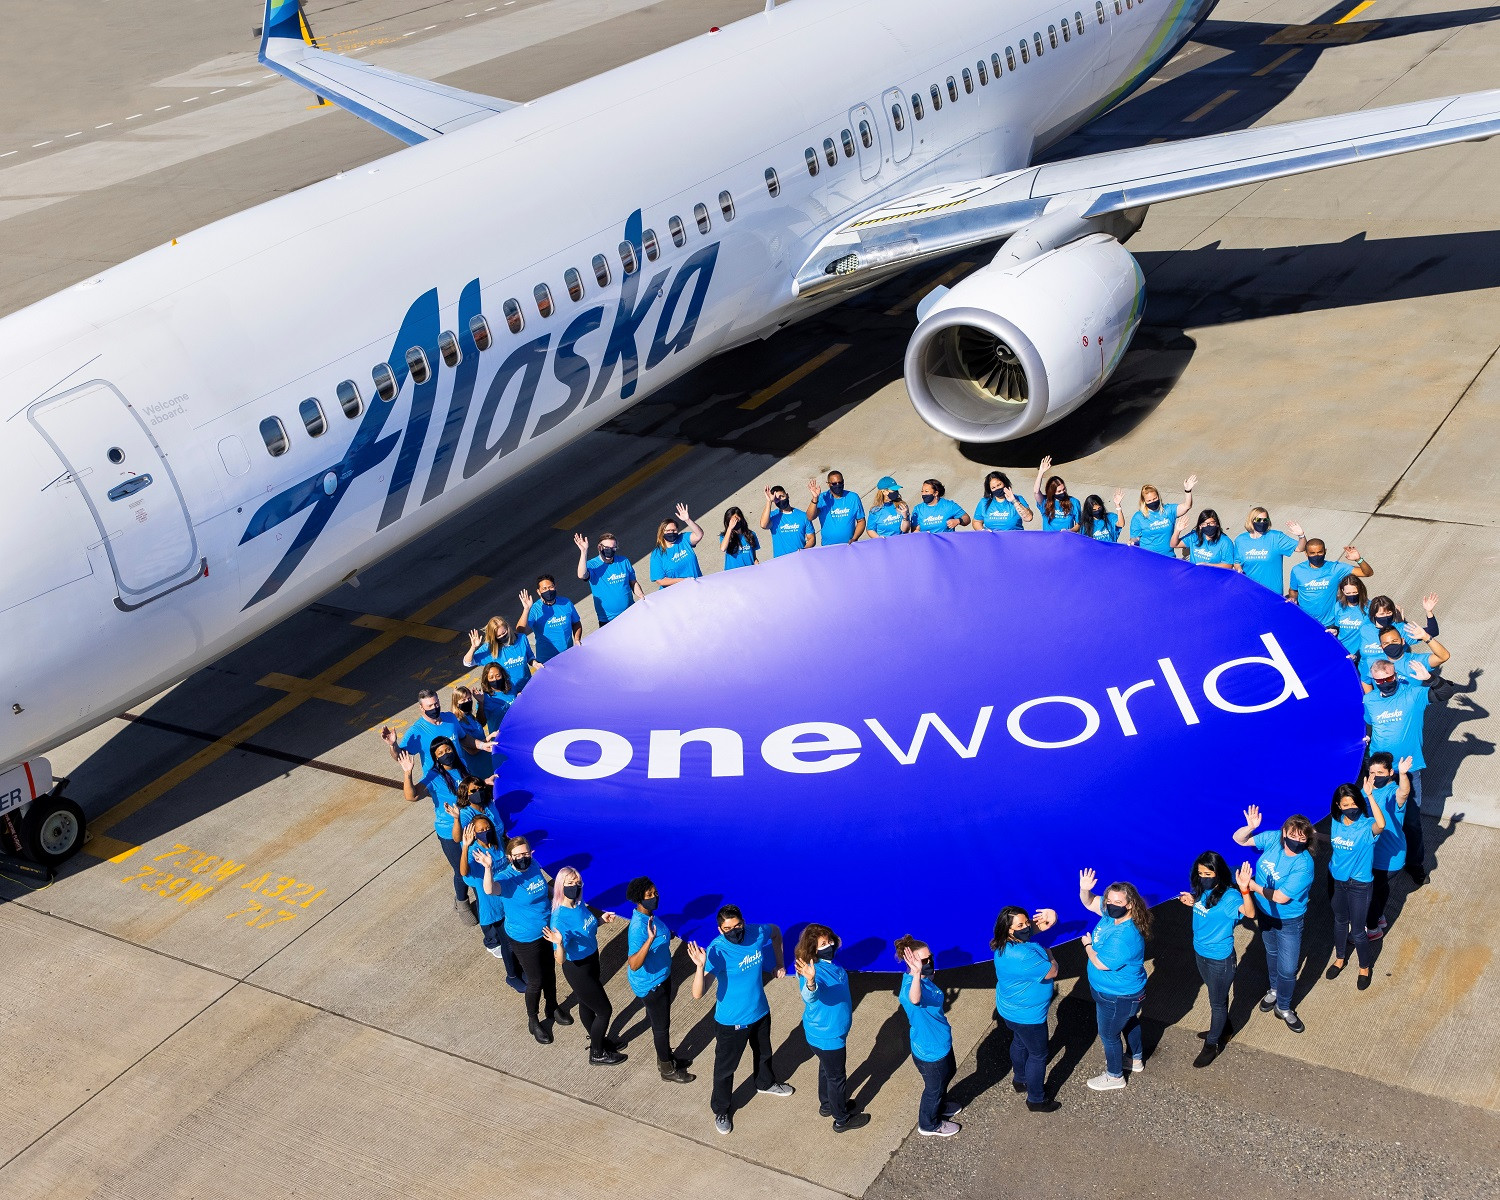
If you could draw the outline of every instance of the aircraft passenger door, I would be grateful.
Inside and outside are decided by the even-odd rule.
[[[893,88],[886,91],[881,98],[892,142],[892,161],[899,163],[911,155],[914,146],[910,115],[904,93],[899,89]]]
[[[861,178],[867,180],[875,178],[880,171],[882,164],[882,151],[879,131],[874,113],[868,105],[860,104],[850,110],[850,119],[854,132]]]
[[[57,454],[90,511],[102,537],[118,590],[116,605],[127,612],[202,575],[203,566],[189,514],[180,487],[160,447],[139,414],[110,383],[98,379],[31,406],[28,419]]]

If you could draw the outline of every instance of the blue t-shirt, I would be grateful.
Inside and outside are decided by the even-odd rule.
[[[1341,881],[1370,882],[1373,877],[1372,872],[1374,852],[1377,840],[1372,816],[1362,814],[1350,825],[1340,818],[1331,818],[1329,835],[1332,851],[1329,872],[1333,879]]]
[[[539,866],[533,861],[525,872],[517,872],[513,866],[497,855],[492,871],[493,884],[503,901],[507,936],[514,942],[532,942],[540,940],[550,914],[550,887]]]
[[[778,557],[806,549],[806,536],[814,531],[812,525],[802,510],[794,508],[784,511],[773,506],[768,519],[768,526],[772,541],[773,557]]]
[[[1130,526],[1130,537],[1143,549],[1164,555],[1171,555],[1171,539],[1180,506],[1163,502],[1157,510],[1137,511],[1132,516]]]
[[[1397,677],[1411,683],[1423,686],[1423,681],[1419,679],[1414,670],[1414,665],[1419,664],[1431,675],[1432,669],[1432,658],[1429,652],[1413,652],[1409,650],[1394,662]]]
[[[462,759],[461,739],[466,735],[464,725],[459,715],[442,710],[435,722],[421,715],[408,729],[405,735],[397,744],[397,749],[411,754],[419,759],[419,763],[424,769],[432,767],[431,744],[436,738],[445,737],[451,740]]]
[[[1342,579],[1351,574],[1354,568],[1349,562],[1341,561],[1324,561],[1323,566],[1316,568],[1306,561],[1293,565],[1290,574],[1290,588],[1297,592],[1298,607],[1325,627],[1334,624],[1334,607],[1337,602],[1337,588]]]
[[[1032,1025],[1045,1023],[1055,988],[1053,981],[1045,978],[1053,966],[1047,950],[1034,941],[1022,943],[1009,942],[994,954],[996,981],[996,1008],[1002,1018],[1018,1024]]]
[[[1280,530],[1270,530],[1259,536],[1250,531],[1240,533],[1235,539],[1236,560],[1246,576],[1279,595],[1284,595],[1284,563],[1286,558],[1296,552],[1298,542]]]
[[[1094,518],[1092,528],[1084,535],[1096,540],[1109,543],[1117,543],[1121,532],[1120,519],[1116,513],[1106,512],[1103,517]],[[1081,521],[1079,533],[1084,533]]]
[[[597,617],[601,623],[618,616],[634,602],[634,587],[637,577],[632,562],[617,555],[613,560],[607,563],[597,555],[585,564]]]
[[[1397,689],[1391,697],[1382,696],[1378,689],[1365,694],[1363,702],[1366,723],[1370,728],[1369,752],[1389,751],[1397,764],[1408,755],[1412,758],[1412,771],[1425,769],[1425,760],[1422,753],[1423,723],[1430,695],[1428,689],[1421,684],[1398,678]]]
[[[576,608],[566,597],[559,596],[551,605],[538,600],[533,602],[527,614],[527,625],[535,637],[536,661],[546,663],[572,645],[572,628],[581,624]]]
[[[867,529],[880,537],[899,536],[904,518],[895,505],[889,503],[876,508],[871,512],[867,521]]]
[[[1234,542],[1221,532],[1217,539],[1210,541],[1195,530],[1187,534],[1180,540],[1180,544],[1189,550],[1188,561],[1195,564],[1210,565],[1233,566],[1236,560]]]
[[[866,516],[861,498],[855,493],[846,490],[837,498],[826,488],[817,498],[815,511],[821,527],[821,540],[823,545],[846,544],[853,540],[853,535],[857,522]]]
[[[923,978],[920,985],[920,1003],[913,1004],[909,998],[910,974],[902,977],[897,993],[910,1025],[910,1047],[913,1058],[925,1062],[933,1062],[943,1060],[952,1051],[952,1031],[944,1012],[944,993],[931,979]]]
[[[681,534],[677,542],[653,549],[650,560],[650,577],[653,582],[666,578],[678,579],[699,578],[702,573],[696,554],[687,536]]]
[[[1048,518],[1045,501],[1040,501],[1038,510],[1042,531],[1069,531],[1078,523],[1082,513],[1082,501],[1070,496],[1067,502],[1070,506],[1068,510],[1064,511],[1062,499],[1055,500],[1053,515]]]
[[[1109,970],[1100,971],[1090,958],[1088,966],[1088,977],[1092,990],[1101,995],[1116,997],[1134,997],[1144,994],[1146,983],[1144,939],[1133,921],[1128,919],[1118,923],[1106,913],[1091,932],[1094,952]]]
[[[482,643],[473,656],[473,664],[478,668],[491,661],[497,662],[505,672],[515,695],[519,694],[531,677],[530,666],[536,660],[529,639],[518,637],[513,644],[500,644],[497,654],[491,655],[487,643]]]
[[[1018,497],[1015,503],[1001,498],[986,496],[979,501],[974,512],[974,518],[984,529],[994,531],[1008,531],[1023,529],[1023,513],[1032,511]]]
[[[803,1027],[808,1045],[815,1049],[831,1050],[844,1048],[852,1022],[852,1000],[846,971],[834,963],[817,961],[814,970],[817,988],[809,993],[805,979],[799,976],[798,984],[804,1002]]]
[[[724,569],[729,570],[754,565],[759,548],[759,541],[755,534],[747,529],[740,528],[738,549],[734,554],[724,553]]]
[[[598,953],[597,929],[599,922],[591,910],[580,901],[575,907],[559,903],[551,912],[550,927],[562,935],[562,947],[566,960],[577,961]]]
[[[1253,894],[1258,909],[1273,917],[1289,919],[1305,915],[1315,871],[1315,866],[1310,848],[1295,854],[1287,852],[1282,843],[1281,830],[1257,833],[1252,839],[1252,845],[1262,852],[1255,869],[1254,880],[1263,886],[1270,885],[1290,898],[1284,903],[1273,903],[1260,893]]]
[[[465,883],[475,891],[478,922],[482,925],[493,925],[504,921],[504,903],[501,895],[491,895],[485,892],[483,886],[483,870],[470,857],[470,873],[461,877]],[[492,853],[496,855],[496,861],[500,862],[500,852],[498,848],[491,848]]]
[[[627,967],[627,979],[633,993],[639,997],[644,997],[669,978],[671,969],[670,932],[661,918],[647,915],[637,909],[632,914],[627,933],[628,956],[634,956],[646,944],[648,923],[655,921],[655,935],[640,969]]]
[[[440,838],[451,841],[452,818],[444,809],[444,804],[457,803],[456,788],[464,773],[456,768],[444,771],[434,765],[420,780],[420,786],[425,788],[433,805],[435,831]]]
[[[1367,617],[1367,607],[1358,603],[1350,605],[1339,603],[1336,596],[1334,611],[1334,620],[1329,623],[1337,627],[1339,639],[1347,653],[1359,656],[1364,635],[1364,627],[1369,623]],[[1376,645],[1378,651],[1378,639]]]
[[[1192,920],[1193,948],[1199,956],[1220,962],[1234,953],[1233,931],[1241,915],[1241,894],[1236,887],[1230,887],[1222,895],[1217,903],[1210,905],[1212,889],[1206,890],[1194,903]]]
[[[493,771],[492,752],[487,750],[477,750],[472,753],[466,750],[460,741],[458,748],[460,758],[469,774],[482,780],[488,777]],[[487,740],[483,726],[471,715],[459,712],[457,715],[461,735],[477,742]]]
[[[736,945],[719,935],[708,946],[705,973],[713,978],[717,986],[715,1012],[715,1020],[720,1024],[736,1027],[751,1025],[770,1012],[764,988],[764,973],[772,966],[773,946],[768,926],[747,924],[744,941]]]
[[[514,700],[514,694],[497,692],[489,693],[476,693],[476,715],[488,737],[493,737]]]
[[[1373,868],[1392,871],[1403,869],[1406,863],[1407,843],[1403,823],[1407,804],[1397,805],[1398,777],[1392,775],[1392,782],[1373,791],[1372,802],[1379,805],[1385,817],[1385,826],[1376,843],[1372,863]]]
[[[967,515],[956,502],[946,497],[939,497],[934,503],[930,504],[920,502],[911,508],[911,518],[914,531],[933,533],[947,531],[948,527],[947,523],[950,519],[961,518]]]

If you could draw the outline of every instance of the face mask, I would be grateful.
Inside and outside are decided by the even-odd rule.
[[[1390,775],[1378,776],[1380,775],[1370,775],[1372,789],[1377,790],[1390,784],[1395,776]]]
[[[921,976],[925,978],[930,978],[935,973],[935,966],[931,958],[923,961],[921,969]]]
[[[1252,522],[1252,528],[1254,532],[1263,534],[1268,531],[1270,523],[1265,519],[1257,519]]]
[[[440,705],[435,705],[431,708],[425,708],[422,710],[424,718],[435,721],[441,716],[441,709]]]
[[[1315,568],[1321,568],[1324,564],[1327,556],[1321,553],[1316,555],[1308,555],[1307,560],[1310,565]]]
[[[498,692],[501,688],[501,680],[498,676],[485,681],[484,686],[487,692]]]
[[[434,754],[434,762],[441,767],[450,767],[454,760],[454,756],[452,752],[447,751],[443,751]]]
[[[466,714],[471,712],[473,707],[473,703],[471,699],[470,701],[461,701],[456,706],[458,710]]]
[[[922,493],[921,502],[925,504],[932,504],[936,502],[937,498],[935,494]]]
[[[1091,514],[1096,518],[1102,518],[1106,512],[1102,506],[1095,506]]]
[[[1212,524],[1206,524],[1200,528],[1203,535],[1207,540],[1213,541],[1218,539],[1219,534],[1219,526]]]
[[[644,899],[640,902],[640,907],[648,914],[656,912],[659,902],[659,896],[652,896]]]
[[[722,936],[728,941],[734,944],[739,944],[743,943],[745,936],[745,927],[741,925],[728,930],[722,931]]]
[[[523,872],[529,869],[532,863],[532,857],[529,855],[521,855],[512,859],[513,865],[517,871]]]
[[[1162,505],[1159,499],[1147,503],[1147,508],[1151,511],[1158,511]]]
[[[539,592],[539,596],[543,603],[550,604],[556,599],[556,592],[552,589],[546,589]]]
[[[791,507],[789,497],[774,497],[774,502],[778,508],[784,511],[790,510]]]
[[[1201,889],[1206,890],[1210,889],[1214,886],[1216,881],[1214,876],[1204,876],[1200,874],[1197,878],[1198,885]]]
[[[1382,648],[1388,659],[1393,660],[1398,660],[1405,654],[1407,648],[1404,643],[1385,644]]]
[[[603,561],[608,562],[613,560],[616,552],[614,547],[611,546],[607,547],[600,547],[600,556]]]
[[[1358,819],[1361,815],[1360,811],[1356,808],[1345,808],[1340,810],[1340,815],[1341,819],[1353,821]]]
[[[1033,935],[1033,929],[1028,926],[1018,930],[1012,930],[1009,938],[1016,943],[1025,943],[1030,941]]]
[[[1377,615],[1372,618],[1377,627],[1383,629],[1392,627],[1394,623],[1394,615]]]
[[[1387,697],[1394,695],[1397,689],[1398,682],[1393,676],[1392,678],[1383,680],[1377,680],[1375,685],[1380,694]]]
[[[842,495],[844,491],[844,487],[842,483],[835,484],[830,482],[828,486],[829,491],[833,496],[837,497]]]
[[[1118,919],[1126,916],[1128,912],[1128,905],[1107,903],[1105,906],[1105,911],[1111,918]]]
[[[1291,854],[1296,854],[1300,853],[1306,849],[1306,843],[1283,835],[1282,842],[1285,850]]]
[[[832,962],[837,947],[833,945],[818,948],[816,952],[817,961]]]
[[[574,884],[563,886],[563,894],[566,899],[570,901],[576,901],[580,899],[582,889],[580,884]]]
[[[679,540],[680,534],[677,532],[666,532],[662,535],[664,541],[668,544],[674,544]]]

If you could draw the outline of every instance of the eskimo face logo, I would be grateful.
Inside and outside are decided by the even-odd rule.
[[[615,388],[620,399],[633,397],[641,376],[692,344],[707,297],[721,244],[715,241],[695,251],[674,268],[661,268],[647,280],[640,269],[623,276],[612,299],[578,313],[554,341],[550,331],[515,346],[496,366],[494,351],[480,352],[470,332],[470,320],[481,315],[481,281],[472,279],[461,291],[456,311],[462,357],[455,368],[446,368],[438,346],[442,314],[437,288],[426,292],[409,307],[386,361],[403,391],[408,377],[407,350],[421,347],[430,366],[427,379],[412,388],[405,430],[384,435],[384,426],[396,403],[372,399],[341,459],[270,498],[252,516],[240,540],[241,546],[305,511],[307,515],[277,565],[244,607],[248,608],[277,592],[308,554],[355,481],[396,455],[376,529],[384,528],[404,515],[427,442],[436,403],[449,375],[448,403],[431,457],[420,504],[444,494],[456,463],[464,481],[550,431]],[[644,264],[641,211],[635,211],[626,223],[623,239],[633,245],[636,263]],[[558,384],[566,393],[533,420],[537,400],[555,392]],[[578,345],[607,326],[601,347],[586,355]],[[489,373],[481,389],[481,371]]]

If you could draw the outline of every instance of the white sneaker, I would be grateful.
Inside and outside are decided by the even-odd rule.
[[[921,1135],[928,1136],[951,1137],[960,1132],[961,1126],[952,1121],[942,1120],[934,1129],[928,1130],[919,1127],[918,1131]]]
[[[1120,1090],[1126,1088],[1126,1079],[1122,1076],[1114,1076],[1106,1072],[1087,1080],[1087,1085],[1090,1089],[1098,1091]]]
[[[1133,1058],[1131,1066],[1131,1070],[1132,1074],[1139,1074],[1144,1072],[1144,1061],[1140,1058]]]
[[[503,960],[503,948],[498,946],[487,948],[487,952],[495,958]]]

